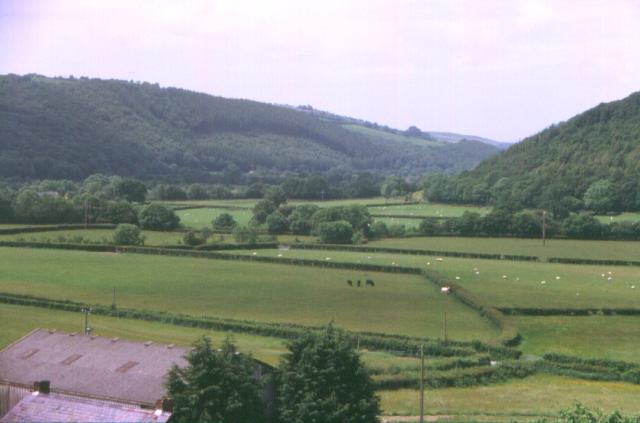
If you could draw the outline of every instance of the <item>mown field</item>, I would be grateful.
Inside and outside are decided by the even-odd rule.
[[[417,229],[421,223],[421,219],[404,218],[388,217],[375,217],[372,219],[376,222],[380,221],[385,223],[389,227],[395,225],[404,225],[406,229]]]
[[[253,216],[251,209],[237,210],[228,210],[217,208],[195,208],[175,211],[180,218],[180,222],[183,226],[193,228],[195,229],[212,228],[212,223],[215,218],[221,214],[227,213],[233,216],[237,224],[243,226],[247,225]]]
[[[211,331],[129,319],[123,319],[91,315],[90,320],[90,326],[96,335],[108,337],[115,337],[143,341],[151,340],[155,342],[188,346],[201,336],[207,335],[215,342],[220,342],[230,335],[241,352],[251,353],[255,357],[276,366],[281,356],[286,350],[283,340],[277,338],[257,336],[248,334]],[[84,317],[81,313],[77,313],[24,306],[0,304],[0,322],[7,322],[12,321],[11,325],[5,325],[0,333],[0,350],[36,328],[57,329],[62,331],[83,333],[84,327]]]
[[[637,349],[640,344],[640,316],[570,316],[516,316],[515,321],[524,339],[519,348],[526,354],[541,356],[546,353],[552,352],[591,359],[600,358],[640,363],[640,356]]]
[[[599,215],[595,217],[603,223],[611,223],[616,222],[629,221],[633,222],[640,221],[640,213],[625,212],[618,215],[613,216],[609,216]]]
[[[5,264],[0,271],[0,292],[33,295],[55,299],[111,305],[113,287],[117,291],[116,302],[121,307],[264,321],[292,322],[309,325],[323,325],[333,320],[338,326],[353,330],[393,333],[420,336],[441,337],[442,311],[446,301],[436,288],[418,276],[322,269],[296,266],[175,257],[46,250],[0,248],[0,256]],[[495,338],[497,331],[489,322],[461,304],[452,303],[450,326],[458,329],[450,336],[462,340]],[[375,280],[375,288],[349,288],[346,279],[369,279]]]
[[[409,237],[407,238],[391,238],[368,242],[368,246],[381,247],[415,249],[479,253],[487,253],[521,255],[531,255],[543,258],[552,257],[562,257],[596,259],[640,260],[640,242],[634,241],[607,241],[567,240],[555,239],[547,240],[544,247],[540,239],[501,238],[461,237]]]
[[[640,385],[615,382],[597,382],[557,376],[539,374],[520,380],[514,380],[506,383],[480,387],[427,390],[425,394],[425,413],[429,415],[466,416],[464,420],[471,421],[485,417],[494,416],[490,420],[518,421],[522,417],[538,417],[556,415],[562,409],[573,406],[576,400],[594,408],[610,411],[618,410],[627,415],[636,415],[640,413]],[[393,410],[398,414],[416,416],[419,412],[418,390],[379,391],[382,402],[382,409]]]
[[[244,250],[233,251],[237,254],[254,254],[263,256],[301,258],[325,261],[327,257],[334,261],[431,268],[436,271],[466,288],[486,303],[499,307],[530,307],[551,308],[558,307],[581,308],[640,308],[640,271],[637,267],[625,266],[593,266],[494,260],[453,258],[445,257],[440,261],[435,257],[413,255],[294,249],[285,251],[267,249],[258,251]]]
[[[372,214],[403,215],[414,217],[460,217],[466,211],[471,211],[476,212],[482,215],[487,214],[491,209],[487,207],[483,207],[468,205],[454,205],[434,203],[421,203],[419,204],[397,205],[370,207],[368,211]]]
[[[73,230],[49,231],[4,235],[0,235],[0,240],[22,241],[29,242],[74,243],[80,243],[88,241],[92,243],[113,244],[114,229],[75,229]],[[182,242],[184,233],[180,232],[143,231],[145,238],[145,245],[153,246],[160,245],[176,245]]]

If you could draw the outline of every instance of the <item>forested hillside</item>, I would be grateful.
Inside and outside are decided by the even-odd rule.
[[[433,172],[453,172],[470,168],[497,151],[494,146],[468,141],[453,144],[434,142],[423,144],[412,142],[410,135],[393,140],[349,129],[337,122],[317,117],[296,109],[243,100],[228,99],[174,88],[161,88],[156,84],[82,78],[48,78],[36,75],[0,75],[0,178],[79,179],[97,173],[136,177],[141,179],[183,182],[236,182],[239,176],[251,172],[259,176],[306,173],[374,171],[384,174],[415,175]]]
[[[462,173],[455,177],[433,177],[425,184],[427,198],[436,201],[503,205],[511,208],[538,207],[564,213],[584,208],[599,212],[640,210],[640,93],[636,93],[622,100],[599,105],[563,123],[551,127],[513,146],[506,151],[483,162],[474,170]]]

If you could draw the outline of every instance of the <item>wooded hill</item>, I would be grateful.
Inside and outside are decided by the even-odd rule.
[[[472,141],[463,141],[453,144],[437,141],[423,142],[423,138],[406,135],[396,135],[376,129],[323,118],[296,109],[245,100],[229,99],[173,88],[162,88],[155,84],[81,78],[49,78],[32,74],[23,76],[12,75],[0,76],[0,178],[79,179],[98,173],[177,182],[236,182],[240,174],[273,175],[308,173],[373,171],[384,174],[415,175],[432,172],[453,172],[469,168],[498,151],[494,146]]]
[[[573,211],[585,208],[599,212],[640,210],[640,92],[621,100],[599,105],[565,122],[550,127],[522,141],[500,154],[485,160],[473,170],[454,177],[433,177],[426,185],[427,198],[436,201],[504,205],[511,208],[538,207],[559,212]]]

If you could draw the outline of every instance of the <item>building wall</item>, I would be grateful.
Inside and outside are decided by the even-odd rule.
[[[6,383],[0,382],[0,419],[23,398],[28,395],[31,394],[32,390],[25,387],[17,386]]]

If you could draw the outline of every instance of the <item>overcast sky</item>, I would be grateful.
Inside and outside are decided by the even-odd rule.
[[[318,108],[404,129],[412,124],[424,129],[474,134],[508,142],[520,139],[604,101],[622,98],[640,89],[640,0],[420,0],[257,1],[185,0],[0,0],[0,73],[88,76],[153,82],[224,96],[295,105],[308,104]]]

